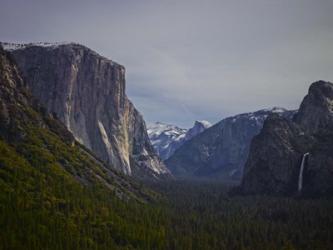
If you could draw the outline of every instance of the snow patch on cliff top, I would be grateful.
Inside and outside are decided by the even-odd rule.
[[[60,46],[63,45],[74,44],[70,42],[60,42],[50,43],[46,42],[28,43],[16,43],[0,42],[1,46],[7,51],[12,51],[22,49],[29,47],[33,47],[35,46],[40,47],[44,47],[55,48]]]

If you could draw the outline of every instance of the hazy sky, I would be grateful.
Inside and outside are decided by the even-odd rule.
[[[148,122],[159,121],[168,122],[188,127],[197,119],[204,119],[214,122],[226,116],[273,106],[282,106],[288,108],[297,108],[307,90],[310,83],[320,79],[333,81],[333,0],[190,0],[97,0],[93,1],[75,0],[0,0],[0,41],[16,42],[59,41],[71,41],[81,43],[95,50],[101,54],[125,66],[127,74],[127,93]]]

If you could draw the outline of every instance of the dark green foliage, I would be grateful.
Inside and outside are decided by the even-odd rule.
[[[270,249],[333,249],[333,200],[328,198],[316,200],[261,196],[231,196],[227,194],[228,188],[218,183],[194,182],[171,182],[158,185],[154,184],[153,188],[157,189],[164,193],[168,199],[168,218],[169,224],[167,232],[167,249]]]
[[[126,202],[118,198],[116,194],[106,188],[96,180],[89,180],[89,186],[84,186],[72,176],[79,176],[83,178],[85,174],[80,172],[89,171],[82,165],[90,163],[80,155],[77,148],[66,152],[62,152],[69,148],[59,142],[55,143],[57,139],[47,132],[44,136],[50,136],[47,141],[52,151],[37,145],[42,142],[36,137],[36,141],[30,138],[31,144],[20,143],[16,149],[0,140],[0,223],[1,227],[0,236],[0,249],[116,249],[125,247],[147,249],[152,247],[159,249],[163,242],[164,229],[158,224],[160,211],[153,209],[133,198]],[[60,155],[66,159],[68,169],[64,169],[57,161]],[[54,142],[50,143],[52,137]]]

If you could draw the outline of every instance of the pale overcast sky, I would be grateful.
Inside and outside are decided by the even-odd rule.
[[[81,43],[103,55],[125,66],[127,74],[127,94],[148,122],[161,121],[188,127],[197,119],[204,119],[215,122],[226,116],[273,106],[281,106],[293,109],[297,108],[307,90],[310,83],[320,79],[333,81],[333,0],[189,0],[97,0],[93,1],[81,0],[0,0],[0,41],[10,42],[69,41]]]

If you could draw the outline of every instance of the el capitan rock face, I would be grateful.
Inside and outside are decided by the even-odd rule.
[[[155,153],[147,135],[145,123],[141,115],[125,95],[125,68],[118,64],[97,54],[93,51],[81,45],[75,44],[40,44],[36,45],[32,44],[18,47],[5,45],[11,52],[15,59],[27,82],[29,88],[33,94],[49,112],[55,113],[60,120],[65,124],[68,130],[72,132],[76,139],[92,151],[102,160],[126,174],[143,178],[148,177],[155,177],[168,176],[169,172]]]
[[[299,110],[292,121],[288,121],[280,117],[271,116],[266,120],[263,128],[259,135],[254,138],[251,144],[250,154],[245,167],[245,172],[241,187],[242,192],[248,194],[268,194],[289,195],[300,194],[317,196],[333,194],[333,114],[332,110],[333,94],[333,84],[328,82],[319,81],[312,84],[307,95],[304,99]],[[304,160],[304,167],[302,175],[301,168],[303,156],[308,153],[308,155]],[[300,190],[298,184],[301,177],[302,179],[302,187]]]
[[[58,186],[67,187],[69,183],[83,187],[91,187],[99,184],[102,189],[110,191],[122,199],[139,199],[144,198],[134,182],[130,181],[117,171],[107,168],[105,163],[96,158],[91,152],[75,141],[74,137],[60,121],[50,114],[32,97],[22,76],[16,64],[9,53],[0,46],[0,134],[1,156],[1,185],[6,188],[1,190],[3,195],[9,192],[14,198],[13,190],[17,190],[19,182],[20,191],[24,190],[24,195],[32,199],[35,192],[43,191],[53,195],[53,199],[60,200],[55,198],[58,194],[54,187],[56,181]],[[42,187],[47,187],[51,179],[50,189],[45,191]],[[15,172],[19,172],[14,179],[11,174]],[[37,189],[32,183],[40,185]]]

